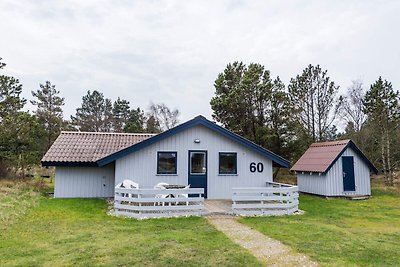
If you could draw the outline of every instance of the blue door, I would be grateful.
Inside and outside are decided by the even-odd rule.
[[[354,167],[354,160],[352,156],[343,156],[342,158],[343,178],[344,191],[355,191],[355,186]]]
[[[188,177],[188,185],[189,183],[191,188],[204,188],[204,196],[206,199],[207,195],[207,151],[191,150],[193,151],[189,151],[189,157],[188,162],[189,160]]]

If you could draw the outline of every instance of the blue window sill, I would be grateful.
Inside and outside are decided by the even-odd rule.
[[[238,174],[218,174],[218,176],[238,176]]]
[[[178,174],[156,174],[156,176],[178,176]]]

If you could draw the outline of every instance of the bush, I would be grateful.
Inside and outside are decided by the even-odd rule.
[[[10,174],[11,170],[10,171],[10,166],[5,162],[4,161],[0,161],[0,179],[3,178],[8,178]]]

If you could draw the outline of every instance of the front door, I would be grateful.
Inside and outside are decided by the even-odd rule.
[[[354,158],[351,156],[343,156],[342,158],[343,178],[344,191],[355,191],[355,185],[354,166]]]
[[[188,162],[189,160],[188,182],[189,183],[191,188],[204,188],[204,197],[207,198],[207,151],[189,151],[189,157]]]

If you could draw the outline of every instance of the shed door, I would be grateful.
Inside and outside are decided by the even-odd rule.
[[[354,158],[351,156],[344,156],[342,157],[343,175],[343,179],[344,191],[355,191],[355,186],[354,167]]]
[[[207,151],[189,151],[189,165],[188,182],[192,188],[204,188],[204,196],[206,199],[207,195]]]
[[[101,197],[113,197],[114,193],[114,179],[111,179],[113,178],[109,176],[111,175],[102,175],[101,184]]]

